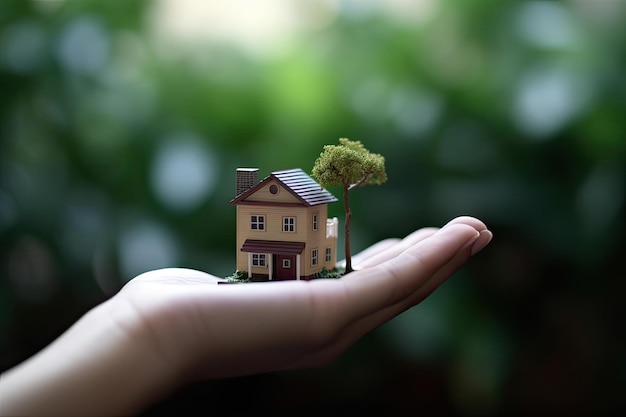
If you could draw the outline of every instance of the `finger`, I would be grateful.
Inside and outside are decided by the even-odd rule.
[[[362,269],[385,261],[397,255],[411,246],[415,243],[425,238],[434,234],[438,229],[433,227],[428,227],[417,230],[401,240],[399,244],[392,246],[387,246],[386,250],[381,250],[381,248],[375,248],[370,252],[371,247],[367,249],[364,257],[358,256],[358,264],[353,256],[353,263],[356,269]],[[481,221],[471,216],[459,216],[448,222],[444,227],[456,224],[463,224],[468,225],[480,232],[487,229],[486,225]]]
[[[450,220],[447,224],[442,227],[444,228],[456,224],[465,224],[472,227],[480,232],[484,230],[487,230],[487,226],[480,220],[470,216],[460,216]]]
[[[466,244],[455,254],[453,258],[444,264],[429,278],[412,295],[401,301],[400,306],[402,310],[409,308],[421,302],[433,292],[450,277],[476,253],[486,246],[491,240],[493,236],[489,230],[482,230],[474,241],[470,241]],[[399,310],[396,314],[400,314]]]
[[[439,229],[435,228],[422,228],[410,234],[406,237],[392,246],[390,246],[385,250],[371,253],[371,256],[364,258],[362,262],[357,265],[359,270],[376,265],[395,257],[416,243],[434,234]]]
[[[365,334],[420,302],[431,293],[465,263],[470,258],[472,249],[475,242],[471,236],[469,240],[457,242],[458,251],[452,255],[449,259],[443,258],[443,262],[438,262],[439,268],[434,272],[432,277],[422,278],[422,284],[415,287],[415,291],[406,295],[397,302],[391,304],[364,317],[360,318],[349,324],[341,331],[341,336],[335,338],[333,343],[323,349],[313,353],[298,363],[294,364],[294,367],[303,366],[318,366],[326,364],[334,359]],[[416,245],[411,251],[420,251],[424,250]],[[414,281],[419,282],[420,278],[416,276]]]
[[[224,282],[227,280],[198,270],[185,268],[162,268],[143,273],[133,279],[126,284],[126,286],[131,286],[143,283],[178,284],[197,284],[201,285],[212,284],[217,284],[220,282]]]
[[[421,240],[394,258],[382,263],[363,270],[353,272],[344,276],[341,280],[350,299],[350,309],[346,309],[347,313],[352,314],[354,318],[359,318],[398,302],[414,292],[436,273],[441,267],[451,260],[461,248],[474,242],[479,236],[479,232],[472,227],[465,224],[454,224],[440,230],[428,238]]]
[[[352,263],[356,268],[360,268],[362,263],[373,256],[384,251],[400,242],[400,239],[396,238],[389,238],[380,241],[372,245],[360,252],[352,256]],[[345,259],[337,263],[340,267],[345,265]]]
[[[492,239],[493,235],[491,231],[487,230],[482,230],[475,242],[457,253],[452,261],[446,264],[417,291],[411,303],[414,305],[420,302],[427,297],[449,278],[458,268],[469,260],[471,256],[475,255],[479,251],[483,249]]]
[[[402,299],[403,303],[387,301],[390,305],[386,305],[382,308],[372,306],[362,317],[360,312],[352,316],[346,316],[344,312],[352,308],[353,298],[336,297],[336,288],[328,287],[322,290],[319,286],[315,285],[313,292],[315,296],[318,313],[314,315],[316,326],[307,325],[304,319],[290,329],[292,348],[290,352],[283,352],[280,360],[284,369],[296,369],[304,367],[315,367],[328,364],[366,333],[410,307],[408,304],[412,302],[410,290]],[[392,244],[387,250],[389,257],[393,254],[398,257],[412,241],[413,245],[407,248],[412,248],[432,235],[436,229],[429,228],[411,234],[401,242]],[[361,284],[365,284],[375,273],[365,273],[371,269],[353,272],[339,281],[352,277]],[[304,330],[307,335],[317,335],[309,338],[305,345],[310,347],[303,350],[297,350],[293,344],[293,340],[303,338],[297,335]],[[423,278],[418,276],[412,286],[419,287],[421,279],[426,280],[431,273],[428,269],[421,271]],[[277,326],[280,322],[280,318],[274,318],[273,323]],[[266,357],[263,362],[263,366],[271,365]],[[257,301],[262,302],[263,297],[257,293]],[[393,285],[393,282],[385,282],[386,287]],[[441,262],[445,262],[447,256],[443,254]],[[467,226],[456,226],[466,231]],[[276,305],[282,301],[275,300],[272,304]],[[293,326],[296,315],[291,317]],[[382,280],[394,277],[381,277]],[[374,290],[378,296],[381,291]],[[310,348],[312,345],[319,345],[315,348]],[[279,336],[272,336],[273,341]],[[234,365],[230,364],[230,372]],[[298,355],[292,355],[296,350]],[[285,334],[284,328],[280,333]],[[450,254],[454,259],[454,252]],[[422,248],[417,250],[421,253]],[[458,267],[455,262],[454,268]],[[293,299],[293,294],[289,298]]]

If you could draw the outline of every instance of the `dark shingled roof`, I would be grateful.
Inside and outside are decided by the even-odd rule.
[[[310,206],[338,201],[335,197],[301,169],[297,168],[293,169],[272,172],[270,176],[277,180],[290,190],[301,200],[306,204]]]
[[[301,169],[297,168],[273,172],[258,184],[250,188],[239,195],[232,200],[230,204],[236,204],[246,198],[272,179],[280,183],[303,203],[308,206],[330,203],[338,201],[335,197]]]
[[[263,253],[268,253],[284,255],[292,255],[301,254],[305,246],[304,242],[275,241],[267,240],[246,239],[240,250],[244,252]]]

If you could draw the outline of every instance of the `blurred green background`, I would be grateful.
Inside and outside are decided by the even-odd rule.
[[[9,368],[44,347],[88,309],[114,294],[125,282],[143,271],[168,266],[190,267],[225,276],[233,272],[235,249],[234,175],[236,167],[259,167],[263,177],[273,170],[300,167],[309,173],[323,146],[346,136],[385,156],[389,182],[353,191],[353,249],[360,250],[382,238],[405,235],[423,226],[436,226],[465,213],[482,219],[494,232],[494,242],[423,303],[371,333],[329,368],[208,382],[188,387],[143,413],[149,415],[225,409],[233,415],[381,411],[391,415],[444,414],[468,415],[527,414],[585,414],[626,409],[625,307],[626,191],[626,30],[626,2],[607,0],[536,1],[376,0],[157,1],[3,0],[0,7],[0,371]],[[331,215],[344,216],[339,203],[330,208]]]

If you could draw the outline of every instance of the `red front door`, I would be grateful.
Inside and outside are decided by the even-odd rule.
[[[279,254],[273,256],[274,266],[275,275],[277,280],[283,280],[296,279],[296,259],[295,255],[277,255]]]

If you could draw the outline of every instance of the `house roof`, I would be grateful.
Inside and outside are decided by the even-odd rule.
[[[339,201],[332,194],[318,183],[301,169],[297,168],[293,169],[282,170],[273,172],[259,183],[240,194],[231,201],[233,205],[237,204],[262,187],[269,181],[274,180],[280,183],[296,197],[306,205],[311,206]]]
[[[246,239],[240,250],[244,252],[263,253],[267,253],[283,255],[292,255],[301,254],[305,246],[305,242],[300,242],[278,241],[268,240]]]

